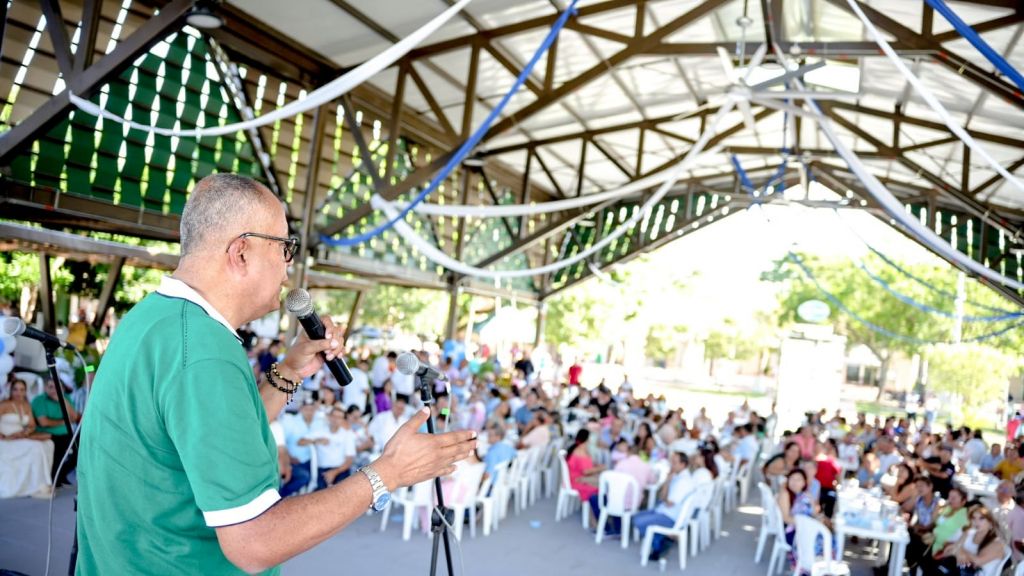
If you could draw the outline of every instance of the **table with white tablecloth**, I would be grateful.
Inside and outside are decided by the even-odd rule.
[[[954,483],[966,492],[969,499],[988,497],[989,498],[994,498],[996,494],[996,489],[1000,481],[999,478],[991,474],[978,472],[972,475],[964,474],[959,474],[954,477]]]
[[[889,576],[897,576],[902,572],[907,546],[910,540],[908,529],[897,504],[884,496],[877,490],[866,490],[851,486],[844,486],[839,489],[836,510],[833,519],[833,531],[836,541],[838,558],[842,559],[846,537],[854,537],[881,542],[892,546],[891,555],[884,549],[879,550],[879,565],[889,558]]]

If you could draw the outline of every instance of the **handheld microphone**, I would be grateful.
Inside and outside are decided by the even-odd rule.
[[[446,381],[445,375],[429,365],[422,363],[416,355],[410,352],[404,352],[399,354],[396,360],[396,369],[403,374],[407,375],[426,376],[435,380]]]
[[[325,327],[314,310],[309,293],[305,289],[296,288],[289,291],[286,297],[286,308],[294,314],[311,340],[325,340],[326,332]],[[349,369],[341,357],[337,357],[332,360],[324,359],[324,363],[341,387],[352,383],[353,377]]]
[[[73,345],[61,340],[55,336],[37,329],[31,326],[26,325],[22,319],[14,317],[4,317],[2,320],[2,327],[0,330],[3,334],[13,336],[21,336],[38,341],[45,347],[51,349],[55,349],[63,347],[72,350],[77,350]]]

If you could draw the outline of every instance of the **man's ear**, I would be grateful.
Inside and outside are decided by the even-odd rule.
[[[229,245],[227,253],[228,257],[228,266],[232,269],[238,270],[244,274],[247,267],[247,262],[249,243],[247,238],[238,238]]]

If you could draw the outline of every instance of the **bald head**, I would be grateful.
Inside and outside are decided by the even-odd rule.
[[[186,203],[180,222],[180,244],[182,257],[201,252],[216,245],[216,249],[223,250],[227,241],[224,237],[233,237],[243,232],[243,228],[275,217],[281,208],[278,200],[266,187],[250,178],[233,174],[212,174],[199,181],[192,190]]]

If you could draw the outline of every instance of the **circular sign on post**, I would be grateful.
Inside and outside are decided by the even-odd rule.
[[[803,320],[810,323],[819,323],[828,319],[831,311],[829,306],[825,302],[818,300],[809,300],[800,304],[797,309],[798,316]]]

